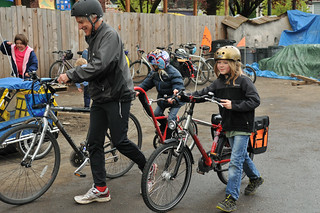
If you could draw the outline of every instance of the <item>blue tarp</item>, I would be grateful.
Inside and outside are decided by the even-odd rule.
[[[297,78],[296,77],[286,76],[281,76],[274,72],[275,71],[265,70],[260,70],[259,65],[259,64],[255,62],[252,64],[247,64],[247,66],[250,66],[255,69],[256,73],[257,76],[260,77],[274,78],[278,79],[291,80],[302,80]],[[309,77],[316,80],[319,80],[320,82],[320,79],[315,79],[317,78]]]
[[[4,78],[0,79],[0,88],[17,89],[25,89],[27,90],[31,89],[32,85],[32,81],[28,80],[24,80],[20,78],[10,77],[6,77],[8,78]],[[38,82],[34,85],[36,85],[34,89],[37,91],[39,88],[39,84]]]
[[[282,32],[279,43],[279,47],[281,45],[286,46],[294,44],[320,44],[320,15],[318,15],[302,12],[298,10],[290,10],[288,11],[287,12],[289,21],[293,30],[294,31],[285,30]]]

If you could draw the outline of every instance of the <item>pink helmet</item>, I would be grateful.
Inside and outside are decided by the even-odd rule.
[[[170,62],[170,58],[168,53],[166,51],[158,49],[155,50],[150,52],[147,57],[148,61],[153,65],[155,65],[159,67],[159,69],[164,69],[168,66]]]

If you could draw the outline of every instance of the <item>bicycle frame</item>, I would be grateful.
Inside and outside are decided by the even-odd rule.
[[[83,163],[76,169],[74,173],[75,175],[81,177],[85,177],[83,176],[85,175],[80,172],[82,170],[89,160],[89,158],[85,156],[83,152],[78,149],[78,148],[71,137],[67,132],[55,114],[54,111],[66,111],[85,112],[89,112],[89,110],[84,108],[82,109],[74,110],[73,111],[71,107],[59,107],[51,106],[52,99],[46,105],[45,111],[43,117],[41,117],[41,119],[43,126],[40,139],[37,148],[33,154],[29,162],[30,166],[32,162],[36,157],[41,146],[44,141],[45,135],[49,128],[49,123],[48,118],[52,120],[56,125],[59,130],[63,135],[69,144],[76,153],[84,159]],[[36,138],[33,138],[32,142],[30,146],[31,147],[27,152],[22,160],[22,164],[28,166],[28,163],[26,162],[25,161],[30,151],[35,145]]]
[[[152,102],[148,97],[145,91],[140,87],[134,87],[134,90],[140,93],[140,95],[142,94],[146,98],[147,104],[146,102],[147,106],[143,105],[145,109],[146,110],[148,115],[150,116],[152,120],[157,133],[160,138],[160,143],[164,143],[164,142],[166,139],[167,130],[168,124],[166,124],[165,131],[162,133],[158,124],[158,121],[166,119],[167,121],[168,116],[155,116],[152,106],[151,107]]]
[[[207,126],[209,126],[215,129],[216,133],[211,147],[210,154],[215,154],[216,147],[218,142],[218,140],[222,131],[222,128],[221,123],[217,124],[211,124],[207,122],[192,118],[193,114],[193,111],[195,104],[194,100],[187,111],[187,120],[183,129],[188,131],[195,142],[201,154],[204,159],[205,165],[211,167],[213,163],[218,164],[224,163],[230,161],[230,159],[220,160],[215,160],[214,163],[203,147],[198,137],[194,132],[190,124],[191,120],[195,121],[197,124],[201,124]]]

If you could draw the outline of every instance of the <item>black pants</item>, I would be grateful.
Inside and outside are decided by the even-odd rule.
[[[140,170],[143,170],[144,166],[146,162],[146,158],[140,150],[137,145],[132,142],[127,138],[128,125],[129,114],[130,110],[131,102],[112,102],[100,104],[100,103],[93,102],[91,107],[90,116],[90,127],[88,139],[88,148],[90,155],[90,159],[91,169],[95,186],[105,186],[106,182],[105,159],[103,146],[105,138],[105,131],[110,128],[110,132],[113,144],[122,154],[129,158],[136,163],[137,163]]]

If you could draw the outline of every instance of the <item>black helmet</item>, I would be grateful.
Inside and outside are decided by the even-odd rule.
[[[93,14],[96,14],[98,17],[99,18],[103,16],[103,10],[99,1],[97,0],[79,0],[78,2],[74,3],[74,4],[71,10],[71,16],[88,17]]]

